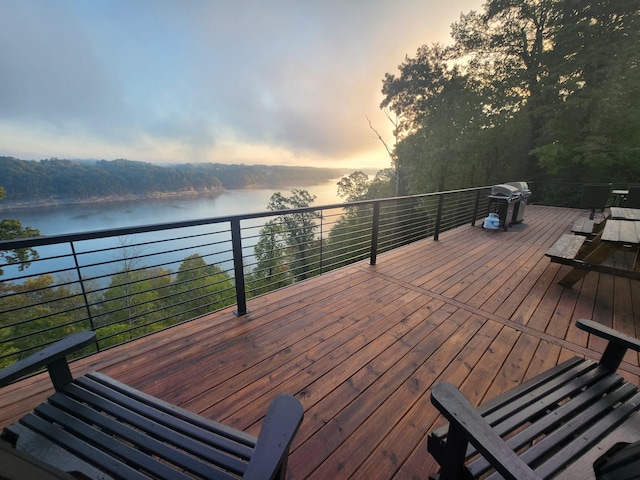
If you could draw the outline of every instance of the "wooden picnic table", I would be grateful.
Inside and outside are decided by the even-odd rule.
[[[602,231],[591,241],[586,241],[582,238],[576,238],[574,243],[571,235],[565,234],[560,237],[547,253],[553,262],[565,264],[574,267],[558,283],[569,288],[585,276],[589,271],[593,271],[635,279],[640,279],[640,257],[638,253],[640,245],[640,221],[628,220],[620,220],[608,218]],[[630,250],[636,253],[632,268],[627,268],[616,266],[604,265],[605,261],[612,257],[616,252],[623,249]]]
[[[640,221],[640,209],[629,208],[617,207],[610,207],[611,219],[623,220]]]

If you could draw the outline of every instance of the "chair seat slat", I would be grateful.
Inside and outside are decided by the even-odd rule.
[[[257,440],[255,436],[220,423],[200,416],[194,413],[154,397],[120,382],[99,372],[92,372],[78,379],[77,382],[89,388],[88,380],[92,380],[96,384],[102,384],[114,392],[118,392],[142,404],[146,404],[151,406],[159,411],[167,413],[172,417],[182,420],[208,431],[231,439],[233,442],[246,445],[253,449]]]
[[[223,446],[219,438],[213,438],[208,442],[203,442],[210,434],[198,430],[192,425],[185,425],[178,420],[165,415],[159,416],[149,406],[133,405],[128,401],[124,404],[117,403],[118,397],[105,390],[105,396],[83,389],[75,382],[65,387],[64,394],[78,401],[89,405],[98,412],[105,412],[119,421],[124,422],[146,432],[150,436],[167,442],[207,461],[220,466],[225,469],[241,474],[246,468],[246,462],[239,459],[235,454],[231,456],[221,448]],[[242,445],[244,460],[250,457],[250,450]]]
[[[140,471],[122,462],[74,436],[60,428],[31,413],[21,419],[20,423],[28,429],[44,437],[48,440],[62,447],[83,459],[90,459],[90,463],[111,475],[117,478],[124,478],[132,480],[149,480],[149,477]]]
[[[41,415],[47,414],[49,419],[75,432],[86,441],[94,442],[98,448],[103,446],[113,449],[123,443],[113,439],[112,436],[125,440],[134,452],[144,451],[145,455],[141,455],[140,466],[154,472],[153,464],[145,464],[145,458],[154,458],[154,463],[161,463],[156,458],[174,465],[179,470],[186,470],[206,478],[226,477],[220,474],[210,465],[172,445],[161,441],[151,436],[146,432],[132,427],[121,422],[117,419],[94,410],[88,406],[63,395],[54,395],[47,404],[40,405],[36,411]],[[155,474],[163,478],[170,478],[173,474],[165,467]],[[124,458],[138,458],[128,451],[121,454]],[[44,410],[48,407],[57,409],[60,414],[56,415],[50,410]],[[100,432],[100,437],[94,432]]]

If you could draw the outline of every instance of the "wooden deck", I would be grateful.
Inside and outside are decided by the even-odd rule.
[[[289,478],[402,478],[425,478],[436,468],[426,449],[426,434],[441,422],[428,397],[433,383],[444,380],[459,386],[474,405],[576,354],[598,358],[603,345],[572,326],[576,318],[589,318],[640,337],[640,282],[591,272],[570,290],[556,284],[569,267],[552,264],[543,254],[561,233],[568,233],[574,221],[586,212],[560,208],[528,206],[524,223],[505,231],[485,231],[479,227],[464,226],[440,235],[440,241],[426,240],[378,256],[377,266],[362,262],[249,301],[250,314],[236,319],[231,308],[73,363],[75,373],[98,370],[130,385],[201,414],[255,433],[270,400],[281,391],[294,394],[304,403],[305,418],[293,446],[289,464]],[[0,390],[0,425],[4,425],[31,409],[51,392],[47,377],[40,375]],[[623,365],[624,376],[637,383],[640,372],[637,354],[628,354]]]

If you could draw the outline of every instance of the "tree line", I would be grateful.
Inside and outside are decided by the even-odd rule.
[[[392,155],[405,193],[421,193],[522,180],[544,184],[559,182],[640,182],[640,5],[637,0],[487,0],[482,11],[464,14],[452,24],[452,45],[424,45],[411,57],[407,56],[396,74],[387,73],[383,81],[381,106],[393,123],[396,142]]]
[[[147,163],[121,159],[109,161],[101,160],[95,162],[60,159],[49,159],[37,161],[27,161],[9,157],[0,157],[0,186],[6,190],[6,199],[1,206],[8,208],[17,204],[68,203],[127,197],[142,197],[179,194],[183,195],[217,193],[225,189],[259,187],[278,187],[291,185],[320,183],[343,175],[342,170],[324,168],[238,165],[228,165],[211,163],[162,166]]]

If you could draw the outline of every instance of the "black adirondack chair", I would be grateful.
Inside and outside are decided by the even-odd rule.
[[[615,373],[628,348],[640,352],[640,341],[589,320],[578,320],[578,327],[608,340],[608,345],[599,362],[575,357],[476,408],[472,407],[458,389],[447,383],[436,384],[432,390],[432,402],[450,423],[446,426],[431,433],[428,439],[428,449],[441,466],[439,479],[502,478],[514,480],[537,480],[550,478],[582,480],[592,478],[619,480],[639,478],[640,462],[640,392],[637,386]]]
[[[15,460],[24,464],[33,454],[33,465],[49,464],[45,469],[56,478],[64,478],[64,470],[84,478],[159,479],[228,479],[233,478],[268,479],[285,477],[289,448],[303,418],[303,409],[299,401],[291,395],[281,395],[272,400],[258,437],[212,421],[141,392],[100,373],[92,373],[73,379],[66,358],[70,354],[92,343],[95,338],[95,332],[82,332],[70,336],[5,369],[0,372],[0,387],[43,367],[47,368],[56,391],[48,400],[14,424],[7,426],[2,434],[3,447],[0,452],[5,455],[15,448]]]

